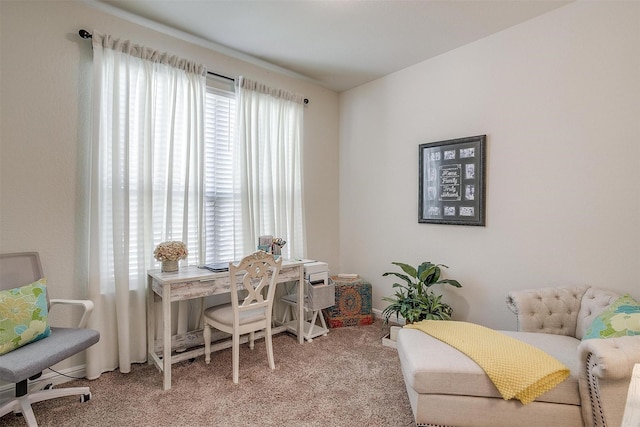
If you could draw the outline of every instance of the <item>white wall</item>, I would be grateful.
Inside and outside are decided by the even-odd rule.
[[[464,288],[447,290],[445,299],[454,306],[454,318],[482,323],[493,328],[515,329],[515,318],[503,303],[509,290],[534,287],[587,284],[640,296],[640,167],[640,2],[576,2],[466,46],[341,94],[340,99],[340,247],[342,271],[358,272],[373,283],[375,310],[384,308],[383,296],[391,294],[392,279],[380,275],[393,269],[392,260],[415,264],[426,260],[449,265],[446,276],[461,281]],[[417,223],[418,144],[481,134],[488,135],[486,227],[422,224]]]

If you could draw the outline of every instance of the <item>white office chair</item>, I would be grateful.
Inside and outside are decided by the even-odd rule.
[[[256,331],[264,330],[269,367],[275,370],[271,335],[272,309],[277,279],[282,263],[282,258],[275,260],[273,255],[258,251],[242,259],[237,265],[229,264],[231,304],[211,307],[205,310],[203,315],[204,325],[203,333],[205,344],[205,363],[210,364],[211,342],[211,327],[232,334],[232,348],[233,382],[238,384],[239,370],[239,347],[240,335],[249,334],[249,348],[254,349],[254,335]],[[247,295],[240,304],[239,300],[238,291],[243,289],[247,291]],[[242,288],[238,288],[237,277],[242,271],[246,271],[242,278]],[[265,296],[263,291],[268,288]]]
[[[93,308],[93,302],[85,300],[71,300],[49,299],[47,292],[48,309],[58,304],[80,305],[84,311],[78,328],[60,328],[52,327],[50,336],[25,345],[0,356],[0,380],[16,384],[15,398],[0,404],[0,418],[11,412],[21,413],[29,427],[37,427],[37,422],[30,404],[54,398],[78,395],[82,403],[88,401],[91,396],[89,387],[81,387],[53,389],[49,383],[44,390],[28,390],[28,380],[37,379],[45,369],[84,350],[99,341],[99,332],[85,328],[88,317]],[[33,283],[43,278],[42,269],[37,252],[25,253],[0,254],[0,290],[12,289]]]

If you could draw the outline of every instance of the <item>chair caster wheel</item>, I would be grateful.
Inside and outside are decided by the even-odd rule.
[[[80,396],[80,402],[84,403],[90,400],[91,398],[91,393],[87,393],[89,394],[84,394]]]
[[[51,383],[48,384],[43,387],[43,390],[49,390],[53,388],[53,384]]]

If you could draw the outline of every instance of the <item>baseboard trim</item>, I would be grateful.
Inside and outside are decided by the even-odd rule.
[[[401,316],[400,317],[399,315],[397,319],[395,318],[397,317],[393,316],[389,318],[389,324],[398,325],[405,325],[406,323],[405,319]],[[383,320],[382,310],[376,309],[372,309],[372,313],[376,319],[379,319]]]

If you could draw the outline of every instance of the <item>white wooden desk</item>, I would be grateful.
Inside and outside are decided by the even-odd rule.
[[[163,272],[159,269],[148,271],[147,306],[147,331],[148,363],[156,365],[158,369],[164,373],[163,382],[163,390],[171,389],[171,364],[197,357],[204,354],[202,330],[193,331],[172,336],[171,331],[171,302],[200,298],[230,292],[230,277],[228,272],[216,273],[193,266],[182,268],[176,272]],[[304,262],[284,260],[276,283],[283,283],[297,281],[299,290],[304,281]],[[303,327],[304,317],[304,292],[297,292],[298,297],[297,336],[299,344],[304,343],[304,331]],[[156,312],[155,301],[162,301],[163,335],[156,340],[155,320]],[[172,355],[172,351],[177,348],[187,348],[193,346],[197,348]],[[278,333],[287,330],[287,325],[272,328],[272,333]],[[230,343],[226,342],[215,349],[229,347]]]

